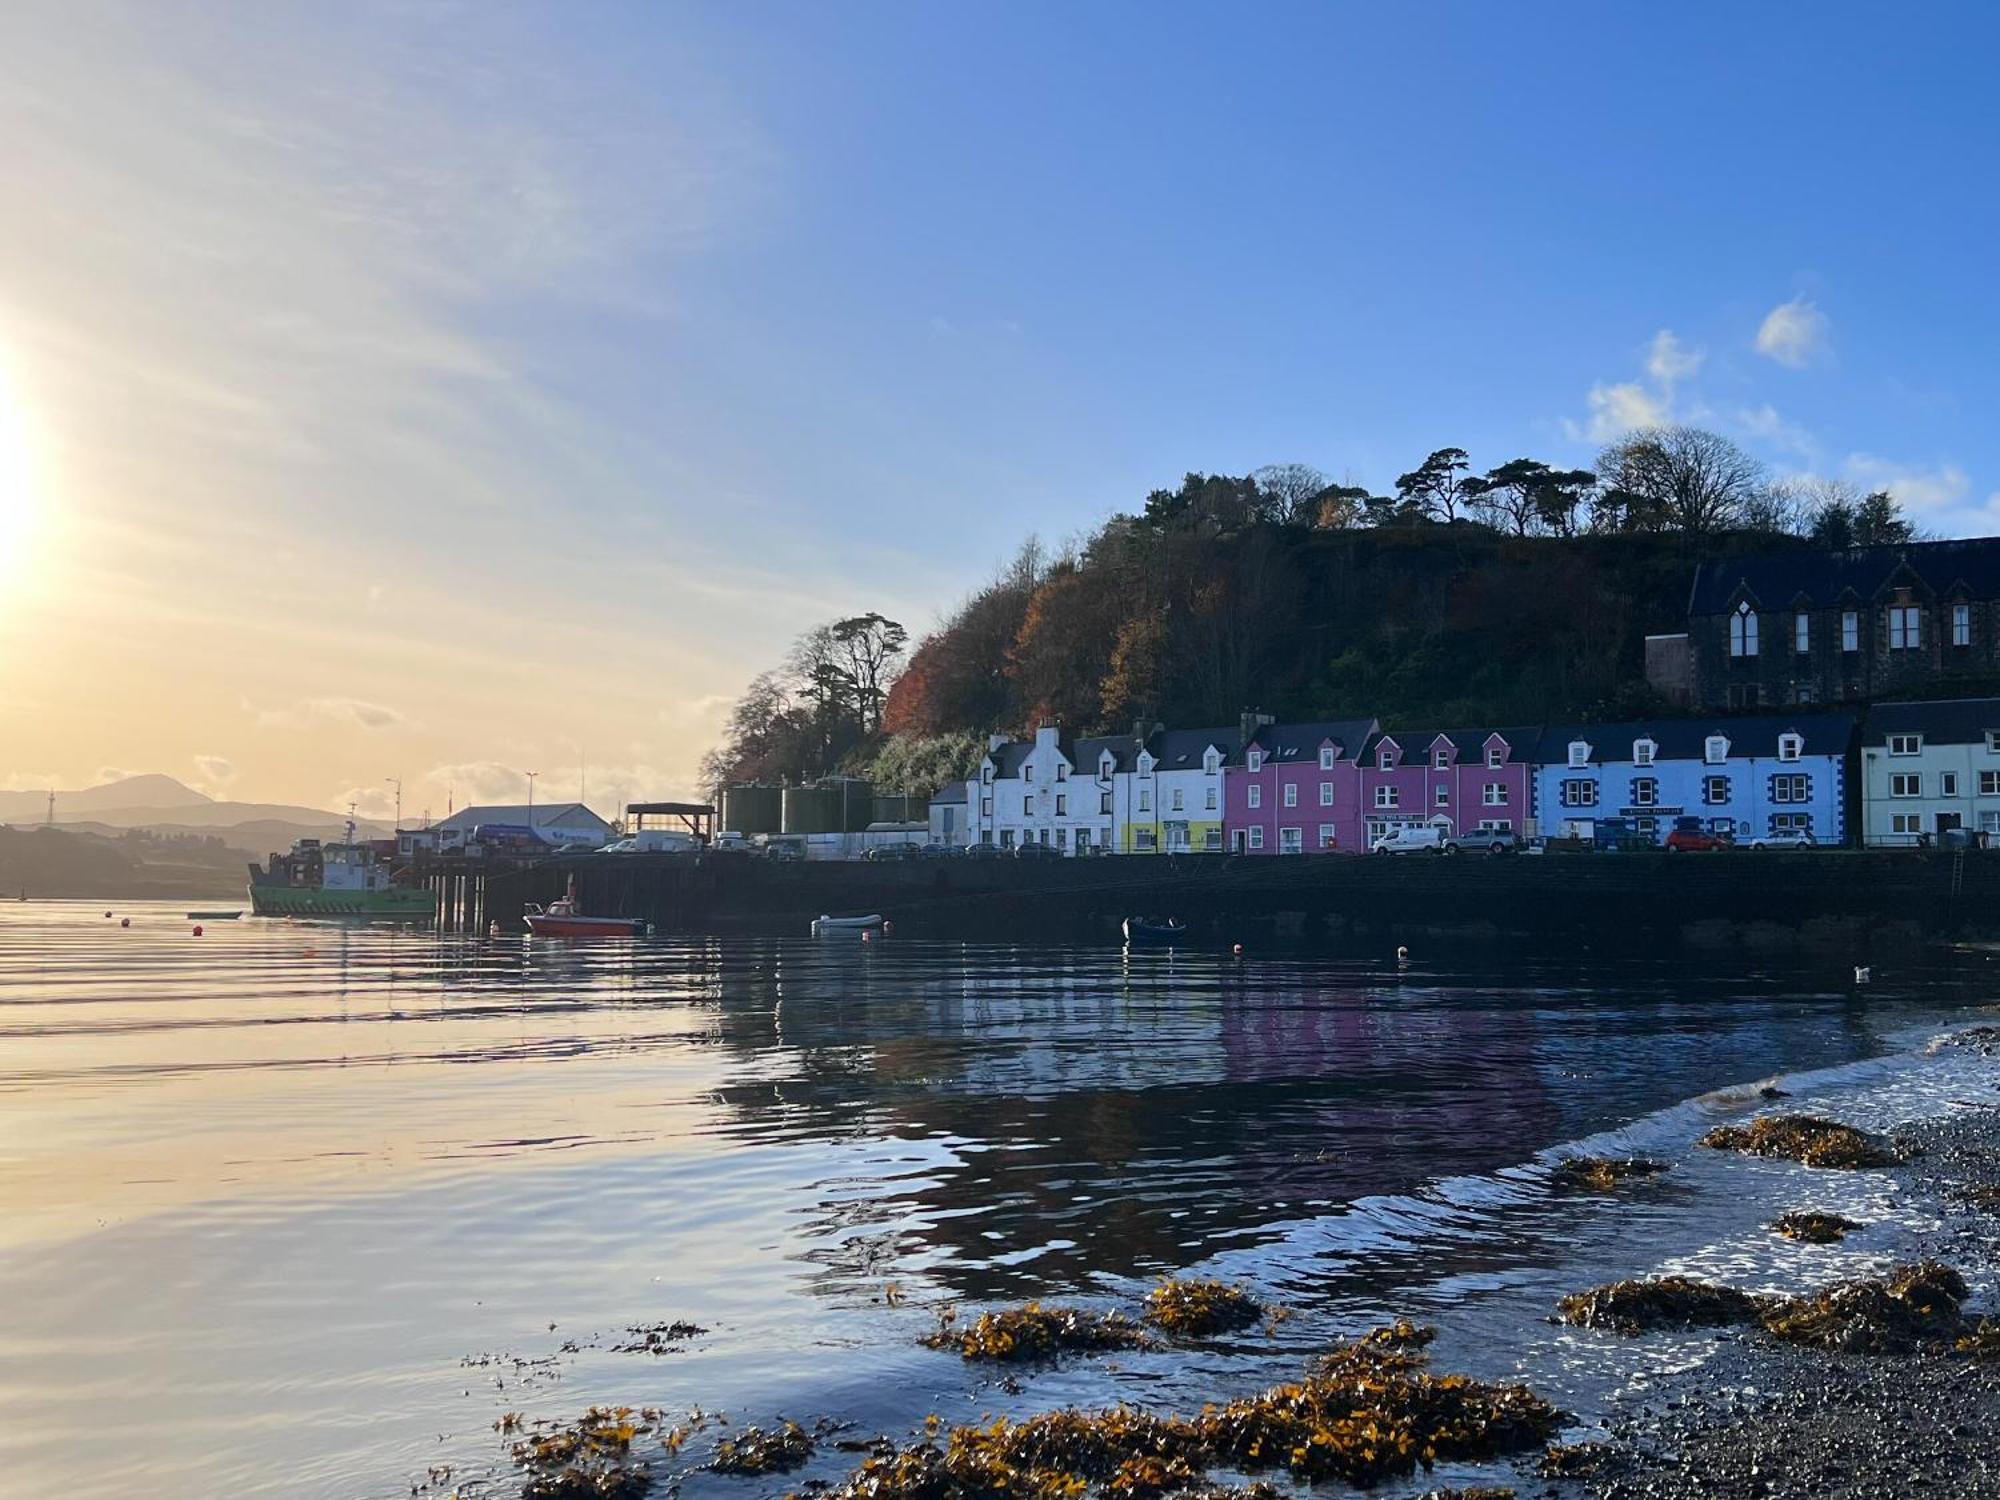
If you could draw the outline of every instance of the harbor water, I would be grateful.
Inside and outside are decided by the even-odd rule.
[[[26,903],[0,911],[0,1493],[100,1497],[506,1495],[519,1489],[499,1421],[574,1416],[596,1401],[910,1437],[925,1421],[1119,1401],[1184,1410],[1289,1377],[1330,1340],[1402,1314],[1439,1325],[1439,1366],[1525,1380],[1588,1423],[1615,1396],[1701,1354],[1700,1338],[1627,1341],[1547,1323],[1556,1295],[1600,1280],[1677,1268],[1778,1289],[1893,1259],[1909,1224],[1884,1173],[1820,1174],[1697,1150],[1701,1130],[1759,1107],[1758,1084],[1777,1077],[1796,1103],[1872,1127],[2000,1099],[1970,1056],[1926,1044],[2000,997],[1992,963],[1981,954],[1914,959],[1858,988],[1843,965],[1522,962],[1385,953],[1219,953],[861,941],[655,939],[581,944],[246,918],[193,930],[181,907]],[[920,1344],[939,1317],[1036,1297],[1132,1310],[1159,1276],[1182,1272],[1239,1281],[1287,1316],[1241,1335],[996,1374]],[[1664,1157],[1675,1170],[1607,1199],[1554,1192],[1546,1164],[1583,1149]],[[777,1495],[855,1462],[828,1443],[811,1469],[769,1480],[703,1474],[703,1435],[655,1469],[691,1495]],[[1761,1226],[1788,1208],[1837,1208],[1871,1225],[1835,1252],[1780,1241]],[[674,1321],[704,1330],[647,1350],[633,1330]]]

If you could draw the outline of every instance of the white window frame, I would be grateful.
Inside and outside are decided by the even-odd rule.
[[[1506,758],[1506,748],[1502,745],[1495,745],[1487,746],[1485,760],[1487,769],[1499,769],[1504,766]]]
[[[1389,784],[1382,784],[1375,787],[1373,804],[1376,809],[1394,809],[1400,807],[1399,788]]]
[[[1888,607],[1889,650],[1921,650],[1921,607],[1912,605],[1893,605]]]
[[[1939,776],[1938,795],[1942,798],[1954,798],[1958,796],[1958,773],[1954,771],[1940,771]]]
[[[1774,776],[1772,784],[1772,800],[1774,804],[1802,804],[1812,801],[1811,776],[1806,773],[1788,773]]]
[[[1432,760],[1432,768],[1436,770],[1445,770],[1450,768],[1450,746],[1438,746],[1433,749]]]
[[[1246,769],[1251,773],[1256,773],[1260,771],[1263,763],[1263,751],[1256,749],[1252,749],[1247,752],[1246,759]]]
[[[1783,733],[1778,738],[1778,759],[1782,762],[1797,762],[1802,758],[1803,748],[1803,737],[1795,733]]]
[[[1171,790],[1171,812],[1185,812],[1184,797],[1184,789],[1177,787]]]
[[[1712,735],[1705,738],[1703,757],[1705,764],[1720,764],[1727,761],[1730,744],[1726,736]]]
[[[1141,788],[1138,793],[1138,801],[1137,810],[1143,813],[1151,812],[1151,794],[1149,789]]]
[[[1303,829],[1296,826],[1289,826],[1279,829],[1279,853],[1292,855],[1303,854]]]
[[[1247,789],[1247,807],[1254,809],[1261,808],[1261,786],[1257,784],[1251,784]]]
[[[1434,789],[1433,805],[1439,807],[1450,807],[1450,789],[1448,785],[1440,783]]]
[[[1758,615],[1745,603],[1739,603],[1735,612],[1730,616],[1729,635],[1730,654],[1731,658],[1753,658],[1759,654]]]
[[[1206,789],[1205,804],[1205,810],[1218,810],[1218,788],[1209,785]]]
[[[1286,782],[1283,787],[1282,805],[1287,808],[1292,808],[1298,806],[1298,788],[1296,782]]]
[[[1726,805],[1731,799],[1731,778],[1726,775],[1707,775],[1702,778],[1702,792],[1704,805],[1712,806]]]
[[[1887,754],[1898,757],[1919,755],[1922,751],[1922,733],[1897,733],[1887,736]]]
[[[1264,845],[1264,828],[1260,825],[1252,825],[1248,830],[1248,847],[1254,850],[1261,850]]]
[[[1957,603],[1952,606],[1951,625],[1951,644],[1955,647],[1970,646],[1970,605],[1965,603]]]
[[[1378,749],[1378,770],[1387,771],[1395,768],[1397,751],[1394,747],[1386,745]]]
[[[1632,753],[1632,761],[1635,766],[1651,766],[1654,762],[1658,744],[1649,738],[1641,738],[1633,742]]]
[[[1319,805],[1326,807],[1334,806],[1335,796],[1333,782],[1323,781],[1319,785]]]
[[[1333,848],[1337,846],[1337,834],[1336,825],[1329,823],[1318,824],[1318,847],[1322,850]]]
[[[1889,778],[1889,796],[1893,798],[1918,798],[1922,796],[1921,784],[1922,780],[1921,773],[1893,773]]]
[[[1891,817],[1891,833],[1899,835],[1916,835],[1922,832],[1922,813],[1893,813]]]
[[[1978,794],[1982,796],[2000,796],[2000,770],[1989,770],[1981,769],[1978,774]]]
[[[1509,805],[1509,788],[1505,782],[1488,782],[1483,785],[1482,798],[1482,805],[1491,807]]]
[[[1594,778],[1566,778],[1560,783],[1559,802],[1561,806],[1572,808],[1595,808],[1599,801],[1599,784]]]
[[[1589,763],[1590,745],[1583,741],[1571,741],[1567,748],[1567,762],[1570,769],[1585,768]]]
[[[1657,777],[1634,777],[1631,783],[1631,804],[1635,807],[1655,807],[1659,806],[1658,783]]]
[[[1338,753],[1332,745],[1323,745],[1319,752],[1319,761],[1320,769],[1324,771],[1334,769]]]

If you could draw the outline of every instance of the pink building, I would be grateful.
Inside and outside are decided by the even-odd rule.
[[[1532,832],[1531,763],[1539,729],[1514,728],[1488,731],[1399,731],[1377,733],[1360,752],[1359,795],[1363,849],[1400,826],[1431,824],[1453,834],[1481,828],[1503,828],[1525,836]]]
[[[1224,775],[1226,848],[1232,853],[1261,854],[1362,850],[1363,814],[1358,757],[1376,730],[1376,721],[1371,720],[1264,725],[1245,735],[1242,751],[1231,758]]]

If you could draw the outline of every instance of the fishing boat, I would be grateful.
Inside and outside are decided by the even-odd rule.
[[[433,894],[419,885],[399,883],[381,848],[355,838],[355,822],[349,817],[342,841],[323,843],[317,839],[299,839],[288,856],[273,854],[265,868],[251,863],[248,892],[253,913],[258,916],[366,918],[370,919],[429,920],[436,915]]]
[[[864,915],[836,916],[823,914],[811,923],[811,934],[817,936],[866,931],[882,927],[885,919],[878,912]]]
[[[218,921],[239,919],[242,914],[241,909],[230,909],[228,910],[196,910],[187,913],[187,919],[199,921]]]
[[[1126,917],[1121,925],[1126,943],[1134,945],[1148,944],[1161,945],[1172,945],[1184,940],[1187,930],[1185,924],[1173,919],[1162,921],[1136,917]]]
[[[567,894],[544,907],[531,903],[525,907],[523,919],[532,934],[539,936],[570,937],[631,937],[645,935],[650,926],[644,919],[586,915],[580,911],[576,890],[576,880],[573,874],[568,881]]]

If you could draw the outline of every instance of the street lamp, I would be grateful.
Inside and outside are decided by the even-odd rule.
[[[534,785],[539,771],[529,770],[524,773],[528,781],[529,792],[528,797],[529,823],[532,828],[532,815],[534,804]]]
[[[385,783],[393,786],[395,790],[395,829],[400,832],[401,818],[401,803],[403,784],[401,777],[390,777],[385,779]]]

